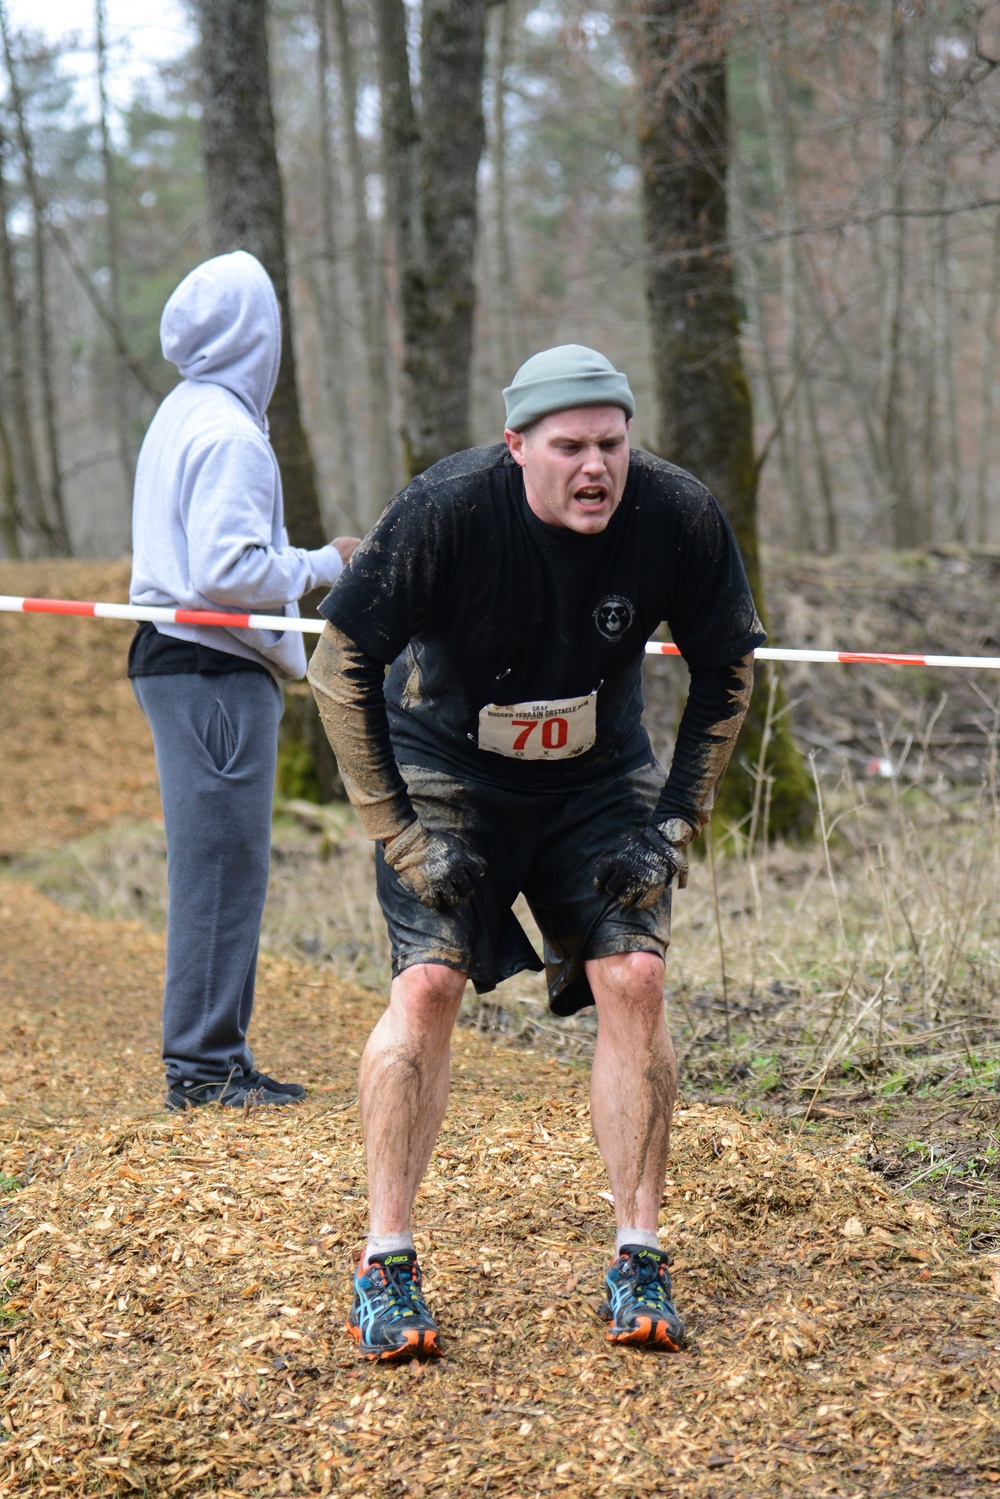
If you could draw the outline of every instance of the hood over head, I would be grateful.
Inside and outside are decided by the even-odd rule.
[[[276,385],[281,353],[281,328],[279,304],[270,278],[256,257],[242,250],[215,257],[196,267],[177,287],[165,305],[160,324],[161,347],[165,358],[176,365],[186,380],[219,384],[236,394],[261,422]]]

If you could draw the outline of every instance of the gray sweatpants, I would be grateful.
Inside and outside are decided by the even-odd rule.
[[[167,961],[163,1005],[163,1054],[168,1082],[215,1082],[253,1066],[245,1036],[251,1019],[260,928],[267,886],[278,725],[283,707],[282,692],[273,678],[260,672],[241,671],[217,674],[175,674],[134,678],[132,687],[152,730],[165,824],[168,867]]]

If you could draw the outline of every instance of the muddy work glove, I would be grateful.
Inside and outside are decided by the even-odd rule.
[[[624,907],[647,909],[656,903],[674,879],[680,889],[687,885],[688,863],[685,848],[694,836],[694,831],[683,819],[675,818],[658,825],[650,824],[615,851],[600,858],[595,867],[595,889],[610,896]]]
[[[471,896],[476,882],[485,871],[485,861],[465,844],[458,835],[445,831],[428,831],[417,820],[383,844],[383,853],[387,864],[395,871],[405,888],[425,905],[434,909],[448,908]]]

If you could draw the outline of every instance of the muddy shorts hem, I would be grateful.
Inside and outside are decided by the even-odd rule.
[[[514,792],[458,779],[449,773],[404,765],[400,768],[419,818],[427,829],[456,832],[485,859],[486,870],[472,898],[441,912],[425,906],[407,891],[376,848],[376,891],[390,934],[393,976],[418,963],[437,963],[467,974],[480,994],[520,971],[545,971],[551,1012],[565,1016],[594,1003],[584,966],[588,959],[645,950],[663,959],[670,939],[671,891],[649,910],[626,909],[594,889],[594,867],[598,859],[646,824],[663,784],[663,770],[653,762],[594,787],[560,794]],[[523,892],[543,936],[544,962],[510,909],[518,894]]]

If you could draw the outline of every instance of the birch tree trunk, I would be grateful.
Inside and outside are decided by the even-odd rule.
[[[256,256],[271,275],[281,308],[282,356],[277,385],[268,410],[271,438],[282,475],[286,522],[293,543],[313,549],[326,543],[313,460],[300,414],[285,243],[283,195],[278,165],[268,57],[266,0],[195,0],[201,29],[202,145],[208,184],[209,228],[215,254],[243,248]]]
[[[421,47],[421,109],[418,117],[411,89],[404,0],[372,0],[378,46],[388,204],[394,231],[403,340],[403,446],[406,471],[412,476],[444,456],[469,445],[469,400],[475,292],[473,270],[477,228],[476,178],[485,135],[482,100],[485,41],[485,0],[423,0]]]
[[[728,241],[727,181],[730,141],[724,38],[701,0],[619,0],[636,73],[638,133],[648,254],[648,292],[662,455],[692,471],[719,499],[735,532],[758,607],[764,610],[757,528],[757,466],[754,453],[750,391],[741,356],[733,267]],[[774,778],[769,807],[770,835],[808,837],[816,815],[812,786],[779,704],[770,732],[768,773]],[[739,824],[749,815],[755,792],[750,768],[760,759],[766,704],[756,693],[717,807],[721,821]]]

